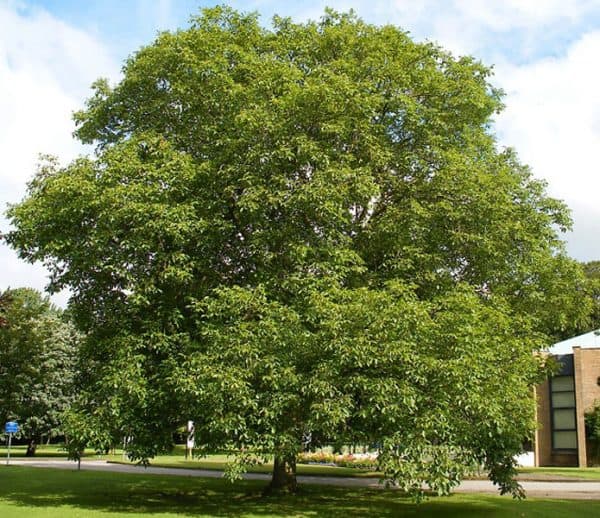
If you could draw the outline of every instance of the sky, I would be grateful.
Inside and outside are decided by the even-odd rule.
[[[232,7],[244,11],[257,11],[266,26],[275,13],[300,21],[318,18],[326,5],[345,12],[351,8],[366,21],[379,24],[394,24],[409,32],[416,41],[433,41],[457,55],[469,54],[494,68],[493,83],[505,90],[505,109],[494,122],[499,145],[514,147],[536,177],[547,180],[549,195],[564,200],[572,210],[574,230],[564,236],[569,255],[581,261],[600,259],[600,178],[597,172],[600,145],[600,0],[427,0],[285,1],[256,0],[247,2],[229,2]],[[217,3],[177,0],[0,0],[0,211],[24,198],[27,182],[34,174],[39,154],[48,153],[58,156],[62,164],[91,151],[72,139],[72,112],[82,107],[93,81],[102,76],[117,83],[124,60],[141,46],[151,43],[158,32],[187,26],[190,16]],[[47,282],[44,266],[24,263],[4,244],[0,244],[0,288],[27,286],[43,289]],[[54,294],[53,301],[64,307],[68,293]],[[0,233],[9,229],[7,219],[0,215]]]

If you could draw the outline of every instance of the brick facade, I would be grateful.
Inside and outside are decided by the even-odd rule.
[[[579,466],[587,466],[590,462],[590,456],[586,446],[584,417],[585,413],[593,408],[596,402],[600,402],[600,348],[587,348],[573,347],[575,363],[578,370],[579,378],[579,382],[576,386],[577,390],[578,420],[578,427],[580,422],[582,427],[578,429],[578,443],[584,447],[579,446]]]
[[[536,466],[577,466],[584,467],[589,464],[589,460],[586,445],[584,417],[586,411],[590,410],[596,402],[600,402],[600,347],[592,348],[573,347],[572,362],[575,398],[575,412],[577,440],[577,448],[572,451],[560,450],[554,450],[552,442],[552,416],[550,383],[546,381],[536,387],[535,392],[537,407],[537,416],[538,426],[535,439],[535,460]]]

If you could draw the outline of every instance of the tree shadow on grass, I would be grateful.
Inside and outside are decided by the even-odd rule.
[[[34,515],[36,510],[61,506],[70,507],[77,511],[118,513],[125,515],[173,514],[179,516],[212,516],[216,517],[237,516],[281,516],[346,518],[356,516],[398,517],[407,516],[431,517],[522,516],[552,516],[536,508],[534,514],[528,514],[528,505],[492,497],[454,497],[443,499],[434,499],[420,505],[415,504],[395,491],[317,486],[304,486],[299,494],[264,498],[261,493],[265,483],[261,481],[244,481],[234,484],[221,479],[129,474],[85,471],[79,472],[40,468],[12,467],[0,470],[0,516],[3,505],[23,507],[23,515]],[[600,504],[596,509],[600,516]],[[65,510],[65,518],[70,514]]]

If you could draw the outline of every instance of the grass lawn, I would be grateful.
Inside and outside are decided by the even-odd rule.
[[[160,455],[151,461],[151,466],[160,467],[215,470],[220,472],[226,468],[228,456],[223,454],[214,454],[203,458],[185,459],[183,445],[176,445],[171,455]],[[600,480],[600,468],[563,468],[543,467],[541,468],[520,468],[519,473],[522,477],[535,479],[538,475],[542,478],[550,478],[556,476],[561,478],[565,477],[584,480]],[[299,475],[339,477],[360,477],[379,478],[381,473],[369,470],[321,465],[311,465],[299,464],[297,467]],[[66,454],[60,445],[42,445],[37,448],[36,459],[49,458],[66,458]],[[119,451],[114,455],[97,456],[93,450],[87,450],[85,456],[89,458],[99,458],[113,462],[124,463],[130,463]],[[26,446],[11,446],[11,457],[20,458],[25,456]],[[271,463],[260,466],[254,466],[248,470],[253,473],[270,473],[272,469]],[[6,458],[6,447],[0,447],[0,464]]]
[[[34,458],[66,458],[67,454],[61,445],[52,444],[50,445],[39,445],[36,450],[36,454]],[[28,446],[23,445],[12,445],[10,450],[11,458],[24,458]],[[0,461],[6,458],[7,452],[7,448],[5,444],[0,447]],[[94,450],[90,449],[86,451],[86,456],[94,456],[95,454]]]
[[[29,517],[62,518],[184,516],[205,517],[209,516],[272,517],[318,517],[345,518],[354,516],[401,517],[507,517],[570,518],[600,516],[600,501],[528,500],[520,502],[504,497],[469,495],[457,495],[446,498],[433,498],[418,506],[394,491],[305,486],[299,495],[278,497],[262,497],[260,493],[264,482],[245,481],[233,484],[221,479],[211,479],[141,475],[85,471],[79,472],[15,466],[0,466],[0,517],[5,518]]]
[[[66,458],[66,453],[57,445],[40,445],[36,451],[36,457]],[[12,445],[10,451],[11,457],[20,458],[25,457],[25,454],[27,447],[19,444],[18,446]],[[0,460],[5,459],[7,454],[7,449],[6,445],[0,446]]]
[[[151,461],[151,465],[155,467],[182,468],[191,469],[201,469],[221,471],[225,469],[228,459],[227,455],[214,454],[203,458],[198,458],[187,460],[181,455],[162,455],[157,457]],[[361,469],[331,466],[325,465],[313,465],[297,464],[297,471],[299,475],[325,476],[342,477],[370,477],[379,478],[382,473]],[[271,473],[272,469],[272,464],[268,464],[253,466],[248,471],[252,473]],[[129,464],[130,462],[123,459],[121,455],[105,456],[107,461]]]
[[[160,455],[151,461],[152,466],[160,467],[213,470],[221,471],[225,469],[228,459],[227,455],[214,454],[203,458],[185,459],[183,448],[178,446],[172,455]],[[566,477],[584,480],[600,480],[600,468],[562,468],[544,467],[542,468],[519,468],[519,473],[522,477],[535,479],[538,474],[542,480],[556,476],[560,478]],[[376,471],[362,469],[321,465],[297,464],[298,475],[328,476],[337,477],[365,477],[380,478],[382,474]],[[270,473],[272,469],[272,464],[250,467],[249,472],[258,473]],[[111,461],[129,463],[127,460],[123,461],[122,455],[102,457]],[[480,478],[487,478],[483,474]]]
[[[524,476],[531,475],[531,476],[540,475],[550,476],[555,475],[562,477],[566,477],[590,480],[600,480],[600,468],[596,467],[592,468],[570,468],[548,467],[542,467],[538,468],[520,468],[519,473]]]
[[[151,465],[157,467],[197,469],[203,469],[221,471],[225,469],[229,456],[222,454],[216,454],[205,457],[186,460],[184,446],[176,445],[171,455],[160,455],[151,460]],[[346,477],[379,477],[380,473],[368,470],[322,465],[298,465],[298,474],[303,475],[331,476]],[[66,458],[66,454],[60,445],[46,445],[38,447],[34,459],[51,458]],[[92,450],[86,450],[85,457],[90,458],[98,458],[113,462],[130,464],[128,460],[124,459],[119,449],[115,455],[105,455],[99,456]],[[11,446],[11,457],[18,458],[25,457],[26,446]],[[271,473],[272,469],[271,463],[250,468],[248,472],[257,473]],[[6,457],[6,447],[0,447],[0,464]]]
[[[172,455],[161,455],[150,461],[151,465],[157,467],[215,470],[222,471],[226,467],[228,456],[223,454],[215,454],[205,457],[186,460],[184,456],[184,450],[182,446],[176,446]],[[566,477],[584,480],[600,480],[600,468],[519,468],[519,474],[525,478],[535,479],[539,474],[541,479],[547,479],[553,476],[560,478]],[[297,464],[298,475],[341,477],[381,478],[382,473],[375,471],[362,469],[321,465]],[[271,463],[252,467],[248,470],[252,473],[271,473],[272,467]],[[102,457],[113,462],[131,463],[119,455]],[[486,479],[485,475],[481,475],[479,478]]]
[[[600,480],[600,468],[557,468],[546,467],[542,468],[519,468],[518,472],[522,479],[542,480],[555,478],[560,479],[565,477],[582,480]],[[214,470],[221,471],[225,469],[228,457],[224,455],[211,455],[205,458],[186,460],[180,455],[162,455],[151,461],[151,466],[160,467]],[[382,474],[379,472],[360,469],[322,465],[313,465],[297,464],[297,471],[299,475],[317,476],[340,477],[380,478]],[[272,467],[271,463],[252,467],[248,471],[254,473],[271,473]],[[127,460],[123,461],[121,456],[106,456],[108,461],[130,464]],[[484,474],[475,478],[487,479]]]
[[[151,461],[151,465],[157,467],[215,470],[220,471],[225,469],[228,457],[224,455],[211,455],[205,458],[186,460],[180,455],[162,455]],[[519,475],[524,479],[551,479],[554,475],[558,480],[565,477],[582,480],[600,480],[600,468],[560,468],[545,467],[541,468],[518,468]],[[299,475],[341,477],[380,478],[383,473],[363,469],[318,465],[297,464],[297,471]],[[258,466],[251,467],[248,472],[257,473],[271,473],[272,467],[271,463]],[[121,456],[107,456],[106,459],[115,462],[131,463],[127,460],[123,461]],[[485,474],[473,478],[487,479]]]

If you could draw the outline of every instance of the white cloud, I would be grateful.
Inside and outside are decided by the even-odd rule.
[[[137,0],[136,5],[136,16],[145,22],[145,25],[153,26],[158,30],[165,30],[170,27],[175,23],[174,16],[174,11],[173,0]]]
[[[575,223],[573,231],[567,235],[568,249],[572,257],[585,261],[596,260],[600,257],[600,213],[596,199],[595,203],[570,202],[570,206]]]
[[[600,235],[600,177],[598,170],[600,159],[600,97],[597,92],[600,81],[600,70],[594,65],[600,52],[600,30],[585,35],[571,46],[563,57],[544,60],[523,66],[503,65],[498,67],[497,80],[507,93],[505,110],[498,119],[497,127],[501,142],[516,148],[524,162],[530,165],[537,176],[547,179],[550,193],[554,196],[564,199],[570,206],[575,207],[575,232],[569,239],[573,254],[583,259],[600,258],[600,248],[591,249],[592,241],[598,240],[592,234]],[[589,252],[585,254],[586,247],[576,242],[585,234],[588,240]]]
[[[596,7],[593,2],[586,0],[503,0],[499,1],[479,0],[454,0],[453,7],[456,13],[462,20],[476,22],[477,25],[500,31],[512,30],[516,28],[525,28],[547,24],[562,20],[574,21],[582,17],[587,11]]]
[[[119,70],[101,43],[88,35],[60,21],[41,10],[25,11],[12,3],[0,6],[0,115],[2,122],[0,129],[0,148],[3,154],[0,169],[0,206],[3,212],[7,203],[13,203],[24,197],[26,181],[33,175],[39,152],[55,154],[64,162],[82,152],[82,147],[70,136],[74,128],[70,114],[81,107],[92,82],[100,75],[116,77]],[[43,267],[28,265],[18,259],[15,253],[3,244],[0,248],[0,290],[8,287],[29,286],[41,289],[46,283]],[[7,227],[6,219],[0,218],[0,228],[5,231]],[[56,302],[64,304],[66,295],[54,297]]]
[[[345,12],[352,8],[366,21],[379,24],[391,23],[409,31],[418,41],[427,40],[436,42],[457,55],[471,54],[489,64],[508,60],[517,63],[532,61],[549,54],[560,54],[562,48],[577,32],[594,25],[594,21],[600,20],[600,2],[596,0],[313,0],[283,3],[270,0],[253,0],[241,2],[232,0],[234,7],[243,10],[259,10],[266,25],[274,12],[283,16],[290,16],[299,21],[320,18],[326,6]]]
[[[508,52],[512,54],[509,58],[527,58],[539,51],[541,46],[547,45],[550,34],[557,37],[560,33],[579,24],[589,15],[600,10],[599,2],[592,0],[454,0],[450,1],[430,0],[414,2],[410,0],[395,0],[394,5],[396,12],[390,15],[396,23],[413,30],[418,37],[426,37],[439,43],[456,54],[474,54],[480,58],[497,60]]]

